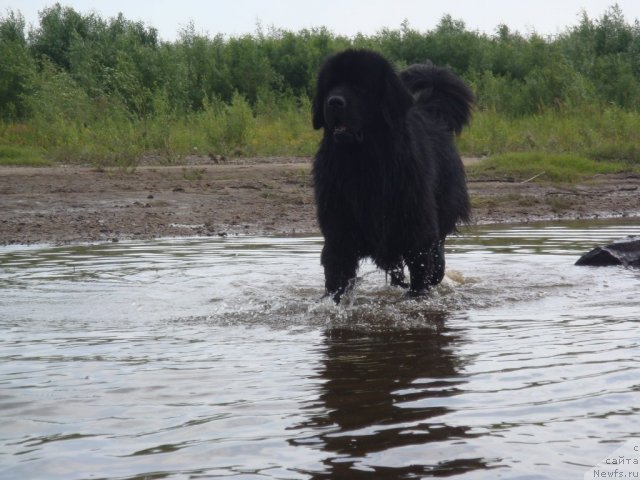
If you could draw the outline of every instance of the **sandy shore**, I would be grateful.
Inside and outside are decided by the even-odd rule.
[[[317,232],[310,172],[311,160],[307,158],[277,158],[234,159],[213,164],[208,158],[191,159],[185,166],[142,166],[131,172],[76,166],[62,166],[42,168],[0,167],[0,244],[15,244],[87,242],[142,238],[246,234],[284,235]],[[601,175],[579,185],[553,186],[533,182],[469,181],[468,186],[472,198],[474,223],[518,223],[545,220],[621,217],[640,217],[640,177],[631,175]]]

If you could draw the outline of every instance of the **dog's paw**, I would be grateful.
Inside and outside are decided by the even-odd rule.
[[[429,290],[425,288],[424,289],[416,290],[408,290],[405,294],[405,298],[418,299],[423,298],[427,296]]]
[[[409,288],[409,284],[407,282],[401,281],[393,281],[389,283],[392,287],[396,287],[404,289],[408,289]]]

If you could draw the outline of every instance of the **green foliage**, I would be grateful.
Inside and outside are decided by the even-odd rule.
[[[253,155],[286,156],[311,156],[317,148],[320,138],[319,132],[312,130],[310,122],[310,113],[311,109],[310,100],[306,97],[294,98],[290,96],[276,96],[272,95],[261,97],[252,137],[249,144],[247,154]]]
[[[26,116],[25,98],[30,92],[35,72],[35,62],[29,52],[24,32],[25,26],[25,20],[21,14],[10,11],[5,18],[0,20],[0,120],[22,119]]]
[[[227,155],[237,155],[245,153],[242,149],[248,142],[253,128],[254,120],[251,108],[246,100],[239,93],[234,93],[230,104],[226,104],[220,101],[205,101],[204,111],[200,114],[194,116],[192,120],[196,127],[205,133],[205,143],[203,147],[210,151]]]
[[[547,153],[576,154],[592,159],[604,161],[621,161],[633,166],[640,166],[640,113],[622,110],[618,107],[609,106],[601,109],[586,107],[565,112],[547,111],[541,114],[513,118],[493,111],[478,111],[473,118],[471,128],[464,131],[458,140],[458,148],[467,155],[482,156],[491,156],[511,152],[526,152],[530,151]]]
[[[17,165],[24,166],[44,166],[49,165],[52,163],[44,158],[43,159],[42,153],[36,149],[28,147],[16,146],[10,146],[0,145],[0,166],[13,166]]]
[[[165,92],[171,109],[182,114],[203,111],[205,98],[218,98],[228,104],[236,91],[254,107],[264,92],[311,97],[315,75],[323,59],[331,53],[347,47],[363,47],[375,49],[386,55],[399,67],[427,60],[439,65],[447,65],[472,83],[478,96],[479,108],[517,116],[587,104],[614,104],[625,109],[637,109],[640,105],[640,27],[638,23],[628,24],[618,6],[611,7],[598,19],[590,19],[584,14],[579,24],[554,37],[545,38],[535,34],[524,36],[502,24],[493,36],[468,30],[464,23],[449,16],[444,16],[434,30],[423,32],[412,29],[406,20],[397,30],[384,29],[372,36],[340,37],[322,28],[294,32],[272,28],[265,33],[259,25],[256,33],[237,37],[209,36],[197,33],[193,24],[188,25],[174,43],[158,41],[156,29],[126,19],[121,15],[106,20],[94,14],[83,15],[71,8],[56,4],[40,12],[40,24],[25,36],[24,18],[18,13],[10,12],[0,19],[0,43],[3,53],[2,82],[14,81],[11,87],[0,88],[2,107],[13,101],[13,109],[2,109],[5,118],[17,118],[16,100],[28,90],[35,65],[41,70],[49,63],[70,75],[91,99],[104,96],[115,97],[133,114],[143,117],[153,112],[153,99],[158,91]]]
[[[491,155],[510,151],[523,152],[574,153],[601,161],[620,160],[635,166],[640,155],[640,23],[628,24],[618,6],[609,7],[598,20],[583,14],[578,24],[553,37],[520,34],[501,24],[493,36],[467,29],[464,23],[446,15],[432,31],[420,32],[405,22],[397,29],[384,29],[372,36],[341,37],[321,27],[294,32],[273,28],[237,37],[209,36],[197,32],[193,24],[186,26],[176,42],[160,42],[155,29],[119,16],[106,19],[56,4],[41,11],[39,25],[25,33],[25,20],[19,12],[8,11],[0,20],[0,145],[34,146],[52,159],[134,166],[142,153],[154,153],[170,162],[193,152],[233,155],[310,155],[315,149],[320,135],[310,128],[309,109],[317,71],[328,54],[350,47],[375,49],[388,57],[398,68],[427,60],[449,67],[472,85],[478,100],[473,125],[459,140],[460,150],[471,155]]]
[[[470,178],[483,179],[491,179],[521,181],[542,181],[565,182],[578,181],[597,174],[626,172],[630,170],[629,166],[619,163],[604,163],[573,154],[553,154],[538,152],[528,152],[524,153],[512,153],[496,155],[476,165],[467,168]]]

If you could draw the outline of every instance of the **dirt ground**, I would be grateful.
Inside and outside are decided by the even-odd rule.
[[[140,166],[133,171],[105,170],[76,166],[62,166],[42,168],[0,167],[0,244],[15,244],[88,242],[180,236],[211,236],[243,234],[272,234],[317,233],[310,172],[311,161],[307,158],[214,159],[193,157],[183,166]],[[544,220],[616,217],[640,217],[640,175],[602,175],[580,185],[552,186],[534,182],[468,181],[473,207],[473,223],[518,223]],[[467,164],[476,160],[466,159]]]

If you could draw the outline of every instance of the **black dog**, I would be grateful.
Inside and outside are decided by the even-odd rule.
[[[378,267],[389,273],[393,285],[409,287],[409,295],[424,295],[432,285],[438,284],[444,276],[444,241],[446,236],[456,230],[456,223],[469,220],[470,207],[465,181],[464,167],[454,144],[454,137],[470,119],[473,94],[461,80],[447,70],[429,65],[414,65],[398,74],[380,54],[366,50],[346,50],[327,59],[319,73],[313,107],[313,127],[324,128],[324,135],[314,161],[313,172],[318,221],[326,242],[320,259],[324,267],[326,292],[337,302],[353,283],[360,259],[370,256]],[[410,286],[404,283],[404,264],[410,272]]]

